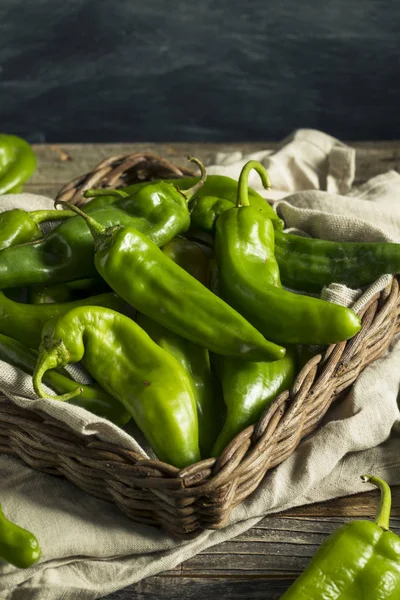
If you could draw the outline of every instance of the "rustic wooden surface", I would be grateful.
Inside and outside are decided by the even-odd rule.
[[[172,570],[147,579],[107,596],[104,600],[158,599],[183,600],[212,600],[218,598],[229,598],[233,600],[277,600],[305,567],[325,537],[340,524],[355,518],[373,518],[378,504],[379,492],[371,492],[295,509],[263,519],[258,525],[235,539],[206,550]],[[54,197],[62,185],[90,169],[107,156],[146,150],[162,155],[177,164],[185,164],[187,155],[192,153],[209,164],[217,151],[240,151],[248,152],[277,146],[269,143],[212,144],[179,143],[166,144],[50,145],[39,145],[35,147],[38,158],[38,168],[26,191]],[[400,142],[364,142],[350,144],[357,149],[356,184],[362,183],[372,176],[392,169],[400,172]],[[392,528],[400,534],[400,486],[393,488]]]

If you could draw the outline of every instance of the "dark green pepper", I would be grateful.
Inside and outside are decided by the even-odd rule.
[[[268,341],[237,312],[170,259],[147,237],[132,227],[117,227],[105,228],[74,205],[73,209],[85,219],[95,240],[95,265],[102,278],[129,304],[141,312],[175,333],[214,352],[238,357],[248,360],[277,360],[285,355],[285,349]]]
[[[93,261],[93,239],[85,222],[76,216],[59,225],[40,241],[27,245],[6,249],[0,253],[0,289],[22,286],[62,283],[97,276]],[[85,210],[96,218],[98,222],[107,227],[119,224],[131,226],[148,236],[155,244],[162,246],[179,233],[186,231],[191,223],[187,203],[192,195],[198,191],[207,176],[204,168],[197,159],[191,158],[202,168],[202,177],[193,188],[181,192],[173,185],[165,182],[151,183],[144,186],[132,197],[119,194],[114,204],[94,207],[90,202]],[[68,209],[68,203],[63,206]]]
[[[381,489],[381,501],[376,521],[356,520],[342,526],[329,536],[312,559],[308,567],[283,596],[280,600],[398,600],[400,596],[400,538],[389,530],[391,499],[390,488],[383,480],[375,476],[362,476]]]
[[[247,180],[249,171],[254,168],[258,172],[264,172],[264,167],[259,163],[251,161],[243,167],[239,181],[237,206],[221,214],[216,222],[215,250],[220,272],[220,283],[222,296],[239,311],[268,338],[280,344],[330,344],[349,339],[357,333],[361,326],[360,318],[348,308],[315,298],[289,292],[280,287],[278,266],[274,254],[274,230],[271,221],[263,217],[255,208],[250,206],[242,182]]]
[[[280,360],[272,362],[260,362],[240,361],[236,359],[213,355],[212,363],[216,373],[222,385],[223,395],[227,408],[226,418],[222,429],[216,441],[211,454],[216,457],[220,455],[224,449],[241,431],[257,422],[266,408],[281,391],[289,389],[293,382],[296,374],[296,357],[294,349],[287,349],[285,357]]]
[[[0,250],[37,240],[43,237],[42,231],[39,225],[46,221],[54,221],[63,220],[74,216],[73,212],[66,210],[41,210],[29,212],[19,209],[13,209],[0,213]]]
[[[130,415],[120,403],[106,392],[96,383],[88,385],[79,383],[71,379],[67,371],[62,369],[58,370],[50,370],[46,372],[43,378],[44,383],[58,394],[67,394],[76,390],[78,384],[82,391],[80,395],[69,400],[69,403],[83,408],[96,415],[106,419],[115,424],[121,426],[127,424],[130,419]],[[16,340],[4,335],[0,334],[0,359],[30,375],[33,375],[37,361],[37,352],[25,346]]]
[[[292,289],[318,293],[333,282],[344,284],[355,289],[372,284],[377,278],[386,273],[393,274],[400,273],[400,244],[384,242],[336,242],[290,234],[276,231],[275,236],[276,245],[275,249],[276,257],[279,265],[283,284]]]
[[[200,460],[198,441],[198,424],[195,400],[188,376],[176,359],[161,348],[134,322],[127,317],[109,309],[90,306],[76,308],[62,316],[47,323],[44,327],[37,365],[33,378],[34,389],[39,396],[51,398],[43,389],[42,379],[47,370],[80,361],[99,384],[109,393],[120,401],[136,422],[160,460],[181,468]],[[79,393],[79,388],[59,399],[67,400]]]
[[[41,556],[41,550],[37,539],[34,534],[10,521],[5,516],[0,505],[0,558],[18,568],[29,568],[39,560]]]
[[[36,166],[36,157],[29,143],[17,136],[2,133],[0,136],[0,195],[10,193],[16,193],[22,191],[22,186],[31,176],[35,170]]]
[[[28,302],[31,304],[40,304],[66,302],[81,299],[89,296],[97,295],[111,291],[105,282],[97,279],[84,279],[65,283],[50,285],[34,286],[28,289]],[[13,290],[18,288],[10,288],[10,291],[7,290],[7,296]]]
[[[34,286],[28,290],[28,299],[30,304],[46,304],[53,303],[68,302],[72,300],[73,292],[68,286],[67,284],[57,284],[53,285]]]
[[[74,308],[80,306],[86,306],[91,305],[108,307],[119,311],[124,305],[124,301],[114,293],[107,293],[71,302],[32,305],[16,302],[6,297],[3,292],[0,292],[0,333],[11,337],[32,348],[38,347],[40,343],[42,328],[47,321],[52,318],[65,313]]]

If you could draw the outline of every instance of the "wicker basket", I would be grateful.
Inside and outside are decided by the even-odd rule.
[[[133,521],[161,527],[177,538],[184,539],[194,537],[206,529],[217,529],[226,526],[233,508],[253,492],[268,472],[291,455],[302,439],[316,429],[332,403],[350,386],[365,367],[384,353],[399,328],[399,287],[397,278],[393,278],[391,285],[373,298],[363,310],[361,331],[349,341],[327,347],[325,352],[310,359],[299,374],[292,388],[281,393],[271,404],[257,424],[244,430],[232,441],[219,458],[204,460],[181,470],[156,460],[149,460],[137,453],[101,441],[94,435],[89,437],[76,434],[65,425],[38,411],[28,411],[13,404],[7,399],[0,399],[0,448],[2,452],[16,455],[28,465],[43,472],[65,477],[80,488],[95,496],[113,502]],[[182,176],[191,172],[175,167],[163,159],[151,154],[136,154],[110,158],[100,164],[90,173],[81,177],[63,188],[57,197],[76,204],[84,202],[81,191],[93,187],[125,186],[136,181]]]

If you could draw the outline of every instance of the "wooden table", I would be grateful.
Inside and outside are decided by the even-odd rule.
[[[149,578],[110,595],[105,600],[124,600],[139,598],[179,600],[252,599],[274,600],[279,598],[308,563],[310,558],[327,535],[340,524],[353,518],[373,518],[378,504],[379,492],[372,492],[296,509],[263,519],[257,526],[237,538],[206,550],[171,571]],[[188,154],[195,154],[208,165],[216,151],[229,151],[242,150],[248,152],[276,146],[267,142],[246,144],[198,144],[194,143],[154,144],[65,145],[61,146],[42,145],[34,147],[38,157],[38,168],[26,191],[53,197],[63,184],[84,173],[108,156],[146,150],[160,154],[177,164],[184,165]],[[400,171],[400,142],[366,142],[351,144],[357,151],[356,184],[362,183],[373,176],[391,169]],[[392,527],[400,534],[400,485],[393,489]]]

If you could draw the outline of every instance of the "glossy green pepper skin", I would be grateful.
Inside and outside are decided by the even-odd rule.
[[[329,286],[332,282],[344,284],[355,289],[372,284],[380,276],[387,273],[395,274],[400,272],[400,244],[383,242],[337,242],[295,235],[283,232],[274,225],[275,235],[275,255],[279,267],[282,283],[289,288],[314,293],[320,293],[324,286]],[[232,208],[232,202],[223,198],[211,197],[196,197],[189,204],[191,215],[191,227],[210,233],[214,232],[217,219],[223,213]],[[251,197],[249,197],[250,205],[254,205]]]
[[[150,336],[157,344],[174,356],[189,374],[196,402],[199,425],[199,445],[202,458],[208,458],[212,447],[222,426],[223,407],[221,390],[217,380],[211,368],[209,351],[205,348],[191,342],[165,328],[139,312],[137,322]],[[209,261],[207,255],[199,245],[184,238],[177,237],[163,247],[163,252],[172,260],[204,285],[208,285],[209,271]]]
[[[208,175],[205,183],[193,196],[193,203],[198,199],[205,197],[211,197],[219,199],[224,199],[232,203],[236,202],[238,186],[238,182],[232,178],[226,176],[216,175]],[[260,209],[265,216],[273,221],[274,227],[280,230],[283,228],[283,222],[266,200],[252,188],[248,188],[248,192],[250,204]],[[184,178],[168,179],[167,181],[176,185],[182,190],[190,188],[198,182],[198,177],[182,177]],[[139,183],[121,189],[126,193],[131,194],[147,184]]]
[[[211,455],[216,457],[220,455],[226,446],[242,431],[249,426],[255,424],[261,417],[263,412],[271,402],[280,392],[290,388],[296,375],[296,357],[293,349],[287,349],[285,357],[278,361],[268,362],[259,362],[241,361],[216,355],[212,355],[212,364],[222,385],[223,395],[227,408],[227,412],[225,422],[212,450]]]
[[[46,322],[54,317],[64,314],[73,308],[80,306],[87,306],[94,305],[108,307],[119,311],[124,306],[124,301],[114,293],[107,293],[71,302],[32,305],[16,302],[5,296],[3,292],[0,292],[0,333],[12,337],[28,347],[37,348],[40,344],[42,328]]]
[[[28,568],[37,562],[41,556],[41,550],[37,539],[34,534],[10,521],[5,516],[0,505],[0,558],[18,568]]]
[[[208,458],[221,426],[221,414],[219,410],[219,403],[215,397],[219,390],[211,369],[209,356],[207,350],[175,334],[140,312],[137,317],[137,323],[150,337],[154,342],[178,361],[187,374],[196,403],[199,432],[199,450],[202,458]]]
[[[215,250],[219,268],[221,294],[268,338],[279,344],[311,344],[326,345],[349,339],[359,331],[361,324],[359,317],[350,309],[315,298],[289,292],[280,287],[278,266],[274,256],[274,230],[271,221],[259,216],[258,211],[249,205],[240,182],[245,181],[250,169],[254,168],[259,172],[264,170],[261,164],[251,160],[244,167],[240,176],[238,202],[237,206],[220,215],[216,223]]]
[[[400,596],[400,538],[389,530],[390,500],[390,487],[378,477],[366,476],[363,477],[381,489],[381,503],[376,521],[356,520],[342,526],[329,536],[312,559],[308,567],[283,596],[282,600],[398,600]]]
[[[59,225],[41,240],[32,244],[6,249],[0,256],[0,289],[23,286],[62,283],[97,276],[93,261],[93,239],[85,222],[77,216]],[[129,225],[140,231],[158,245],[162,246],[179,233],[186,231],[190,225],[190,216],[187,203],[192,194],[196,193],[206,178],[206,173],[202,165],[202,177],[192,189],[181,192],[174,185],[164,182],[144,186],[133,196],[118,195],[115,203],[105,206],[87,205],[86,212],[96,217],[97,221],[106,227],[117,225]],[[65,209],[70,207],[64,203]]]
[[[10,193],[14,193],[22,191],[22,186],[31,176],[35,170],[36,166],[36,157],[29,143],[17,136],[2,133],[0,136],[0,195]]]
[[[37,240],[43,237],[41,229],[39,225],[43,222],[55,220],[63,220],[70,217],[74,217],[74,213],[67,210],[62,211],[58,210],[41,210],[29,212],[19,209],[14,209],[0,212],[0,250]]]
[[[137,324],[127,317],[109,309],[91,306],[73,309],[64,315],[47,323],[44,328],[37,364],[33,378],[34,389],[40,397],[48,397],[42,385],[42,378],[49,369],[81,361],[87,370],[105,390],[120,401],[142,431],[159,459],[177,467],[182,468],[200,460],[198,441],[198,424],[195,400],[187,374],[175,358],[158,346]],[[68,399],[79,392],[79,388],[63,398]]]
[[[219,216],[232,208],[233,203],[226,199],[212,196],[196,197],[189,203],[189,209],[191,213],[191,227],[207,232],[214,233],[216,222]],[[269,219],[269,214],[265,216]]]
[[[67,371],[60,369],[47,371],[43,378],[43,382],[54,391],[59,394],[67,394],[76,390],[78,384],[82,391],[80,395],[69,400],[69,403],[83,408],[96,415],[106,419],[117,425],[122,426],[126,424],[131,419],[130,415],[120,403],[106,392],[96,383],[88,385],[83,384],[79,384],[70,377]],[[37,357],[37,352],[25,346],[13,338],[0,334],[0,359],[32,376],[36,367]]]
[[[147,237],[132,227],[115,227],[105,229],[91,217],[83,213],[76,207],[72,208],[82,216],[89,226],[95,241],[95,265],[100,275],[117,294],[136,309],[177,334],[216,353],[234,356],[248,360],[277,360],[285,355],[285,349],[267,340],[237,312],[174,262]]]
[[[275,250],[283,284],[293,289],[318,293],[332,282],[344,284],[355,289],[372,284],[380,276],[387,273],[393,274],[400,273],[400,244],[384,242],[336,242],[294,235],[280,232],[275,232],[276,245]]]

